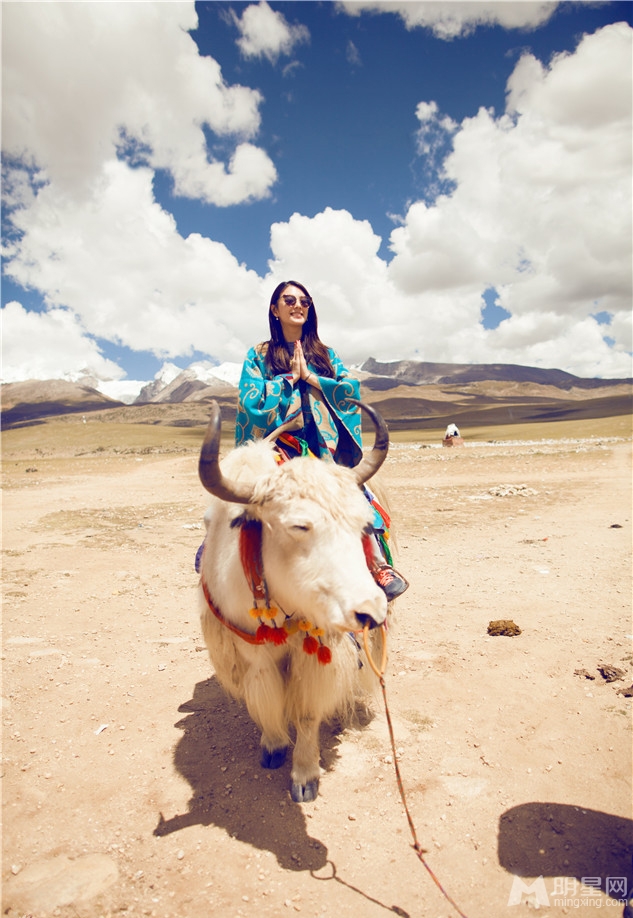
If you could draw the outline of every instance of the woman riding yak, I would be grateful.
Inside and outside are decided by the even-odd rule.
[[[285,460],[306,454],[349,467],[355,467],[362,457],[361,418],[359,407],[352,400],[359,400],[360,383],[352,378],[334,350],[324,345],[319,338],[317,315],[313,300],[304,285],[294,280],[279,283],[272,295],[269,310],[270,339],[249,350],[241,373],[236,424],[236,445],[271,435],[276,438],[276,448]],[[394,570],[389,545],[389,517],[365,485],[365,493],[374,510],[374,536],[372,557],[367,559],[371,573],[390,601],[403,593],[409,583]]]

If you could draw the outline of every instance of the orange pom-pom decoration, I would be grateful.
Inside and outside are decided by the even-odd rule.
[[[298,627],[300,631],[308,632],[311,630],[312,626],[310,622],[304,619],[298,620]]]
[[[261,613],[259,609],[256,607],[254,607],[249,610],[249,615],[255,619],[259,618]]]
[[[324,634],[324,629],[323,629],[319,627],[315,627],[311,629],[310,634],[315,637],[318,638],[323,636]]]
[[[330,648],[326,646],[321,644],[318,648],[317,654],[318,662],[324,665],[331,663],[332,656]]]
[[[267,607],[262,613],[265,618],[269,619],[273,619],[280,613],[276,607]]]
[[[319,648],[319,644],[315,637],[308,635],[304,638],[303,645],[303,650],[306,654],[313,655],[318,653]]]

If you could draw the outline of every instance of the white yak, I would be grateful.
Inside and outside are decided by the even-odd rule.
[[[200,479],[213,498],[205,517],[207,530],[201,562],[201,624],[216,678],[233,697],[244,700],[252,720],[261,728],[262,766],[275,769],[283,764],[290,741],[289,726],[293,725],[296,734],[291,773],[291,797],[296,803],[316,799],[319,780],[319,730],[322,720],[351,710],[370,680],[377,684],[354,632],[386,623],[388,600],[369,572],[366,553],[373,511],[361,488],[385,460],[389,437],[382,417],[362,404],[376,427],[375,446],[354,470],[305,456],[279,464],[272,441],[261,440],[238,447],[219,464],[220,410],[215,402],[200,457]]]

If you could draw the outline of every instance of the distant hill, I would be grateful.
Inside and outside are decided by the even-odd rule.
[[[122,406],[123,403],[110,398],[89,385],[61,380],[30,380],[26,381],[3,384],[1,388],[2,410],[2,427],[23,426],[49,416],[73,413],[83,413]]]
[[[553,386],[563,390],[600,388],[633,383],[633,378],[623,379],[602,379],[578,377],[557,369],[543,369],[510,364],[451,364],[410,361],[406,360],[386,363],[380,362],[371,357],[361,365],[361,371],[368,376],[363,382],[369,389],[382,390],[401,385],[417,386],[434,384],[439,385],[451,385],[489,381],[535,383],[539,385]]]
[[[373,405],[387,419],[390,430],[431,430],[444,429],[452,422],[462,429],[497,425],[569,420],[581,421],[596,418],[630,416],[633,410],[632,387],[626,383],[589,389],[575,388],[568,390],[532,383],[487,381],[470,383],[415,386],[408,384],[380,391],[374,390],[364,391],[366,382],[362,384],[362,398]]]

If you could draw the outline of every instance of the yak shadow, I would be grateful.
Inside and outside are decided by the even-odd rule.
[[[498,839],[498,855],[500,865],[511,873],[523,877],[573,877],[581,881],[586,878],[600,878],[600,888],[615,899],[622,887],[611,882],[615,878],[627,878],[626,890],[633,889],[633,820],[577,806],[548,802],[533,802],[513,807],[500,817]]]
[[[272,852],[282,868],[298,871],[318,871],[328,863],[326,846],[308,835],[304,810],[290,799],[290,749],[286,763],[277,770],[265,770],[260,765],[260,733],[243,705],[228,697],[216,679],[212,678],[196,684],[192,699],[182,704],[179,711],[188,715],[174,725],[184,732],[174,751],[174,764],[193,789],[187,813],[165,819],[162,813],[153,835],[164,836],[193,825],[213,825],[223,828],[227,834],[258,849]],[[327,772],[331,770],[338,757],[341,727],[335,724],[321,728],[321,763]]]

